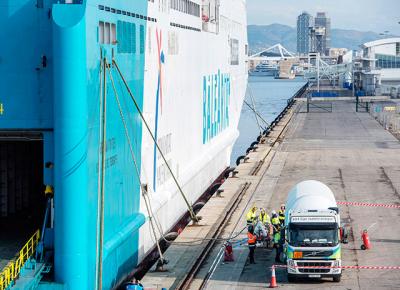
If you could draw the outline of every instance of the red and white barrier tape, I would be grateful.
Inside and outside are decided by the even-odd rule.
[[[336,203],[339,205],[344,205],[357,206],[372,207],[376,207],[393,208],[400,208],[400,205],[394,204],[383,204],[375,203],[357,202],[348,202],[340,201]]]
[[[400,270],[400,266],[359,266],[353,265],[355,266],[294,266],[290,268],[294,268],[311,269],[361,269],[380,270]],[[286,268],[289,266],[285,265],[274,265],[270,268]]]

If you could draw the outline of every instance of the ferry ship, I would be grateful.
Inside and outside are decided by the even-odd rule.
[[[160,232],[167,233],[188,209],[229,165],[232,147],[238,135],[238,123],[247,84],[247,53],[246,0],[1,0],[0,5],[0,36],[3,41],[0,51],[0,215],[1,228],[0,247],[5,256],[1,258],[0,289],[14,285],[19,289],[111,289],[117,287],[154,248],[155,244],[149,217],[156,221]],[[32,262],[32,257],[41,265],[30,280],[17,267]],[[38,281],[49,268],[52,274],[50,281]],[[26,243],[24,250],[18,261],[11,259]]]
[[[278,65],[265,62],[263,62],[258,65],[252,70],[249,71],[249,75],[252,76],[275,76],[278,74],[279,70]]]

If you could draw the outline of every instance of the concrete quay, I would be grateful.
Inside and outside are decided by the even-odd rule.
[[[305,103],[299,102],[276,126],[264,144],[260,144],[256,152],[248,153],[249,160],[237,167],[238,175],[234,178],[229,178],[223,185],[223,198],[213,197],[198,214],[207,218],[202,221],[204,226],[187,228],[176,241],[185,241],[204,236],[200,229],[211,227],[212,220],[217,221],[224,212],[223,203],[226,208],[244,184],[248,184],[244,193],[242,192],[227,220],[217,232],[218,237],[236,236],[233,241],[244,240],[246,232],[239,233],[245,227],[245,213],[252,206],[264,207],[270,212],[284,202],[291,187],[302,180],[313,179],[326,183],[333,191],[338,201],[348,201],[393,204],[400,204],[400,142],[380,125],[369,113],[355,111],[354,101],[339,100],[332,103],[332,112],[323,111],[306,113]],[[221,247],[224,241],[217,240],[201,262],[194,276],[185,287],[180,287],[176,281],[180,280],[198,260],[194,258],[200,249],[196,242],[191,245],[173,244],[165,254],[172,259],[167,273],[149,272],[142,281],[147,289],[175,288],[188,289],[262,289],[269,286],[270,268],[274,263],[274,252],[270,249],[256,248],[256,265],[249,265],[247,257],[249,252],[245,243],[234,248],[235,261],[223,263]],[[350,242],[342,247],[342,265],[377,266],[400,266],[400,210],[387,208],[340,206],[342,221],[348,223],[351,228]],[[334,283],[331,279],[313,280],[302,280],[295,283],[289,283],[284,270],[277,270],[277,279],[279,288],[297,289],[400,289],[400,270],[344,270],[341,283]],[[366,251],[361,250],[360,231],[376,223],[369,231],[373,249]],[[203,211],[210,214],[214,219],[209,218]]]

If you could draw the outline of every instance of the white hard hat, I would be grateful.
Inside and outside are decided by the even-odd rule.
[[[272,215],[276,214],[276,211],[274,209],[272,212]]]

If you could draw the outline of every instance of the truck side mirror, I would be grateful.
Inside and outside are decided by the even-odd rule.
[[[332,210],[336,211],[339,215],[339,208],[337,207],[330,207],[327,209]]]
[[[340,242],[344,244],[347,244],[348,242],[348,231],[346,227],[343,226],[339,228],[340,232]]]

